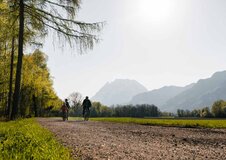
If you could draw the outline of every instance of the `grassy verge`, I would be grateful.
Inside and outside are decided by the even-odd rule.
[[[96,121],[114,122],[121,123],[132,123],[146,125],[152,125],[165,126],[169,126],[186,127],[191,128],[195,127],[212,128],[226,128],[226,119],[175,119],[169,118],[171,119],[149,118],[92,118],[89,120]]]
[[[21,120],[9,122],[0,122],[0,160],[12,160],[16,159],[20,160],[35,159],[55,160],[62,159],[66,160],[71,159],[69,150],[65,148],[56,141],[51,133],[47,130],[41,127],[35,120],[36,119],[23,119],[25,120]]]

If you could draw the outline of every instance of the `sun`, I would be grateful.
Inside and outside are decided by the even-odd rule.
[[[174,5],[173,0],[140,0],[137,5],[137,9],[138,15],[142,20],[149,22],[159,24],[157,23],[162,23],[167,22],[170,18],[174,9]]]

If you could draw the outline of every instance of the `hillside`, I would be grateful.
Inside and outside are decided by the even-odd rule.
[[[194,85],[192,84],[184,87],[172,86],[166,86],[159,89],[157,89],[143,93],[141,93],[133,97],[130,103],[133,104],[154,104],[158,106],[162,106],[163,105],[170,99],[184,91],[192,87]]]
[[[134,96],[140,93],[145,92],[148,90],[142,85],[136,81],[135,80],[121,79],[116,79],[116,80],[110,83],[109,82],[104,85],[92,98],[93,101],[98,101],[108,106],[116,104],[124,104],[130,102],[130,101],[132,98]]]
[[[164,107],[164,110],[175,111],[179,108],[182,109],[191,109],[203,107],[212,105],[214,101],[221,99],[226,99],[226,71],[221,71],[223,72],[218,72],[212,75],[212,77],[206,79],[202,79],[195,83],[193,87],[179,94],[166,102],[166,103],[162,108]]]

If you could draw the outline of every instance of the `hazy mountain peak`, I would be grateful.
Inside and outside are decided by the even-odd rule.
[[[92,98],[92,100],[99,101],[102,103],[107,105],[120,104],[128,103],[132,98],[133,96],[143,92],[146,92],[147,90],[145,87],[138,82],[134,80],[126,79],[116,79],[116,80],[106,83]]]

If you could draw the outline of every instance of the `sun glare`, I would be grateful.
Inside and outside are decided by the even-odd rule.
[[[138,10],[138,14],[141,19],[147,22],[156,23],[162,23],[167,22],[172,14],[172,12],[174,8],[173,1],[167,0],[141,0],[143,1],[139,1]]]

